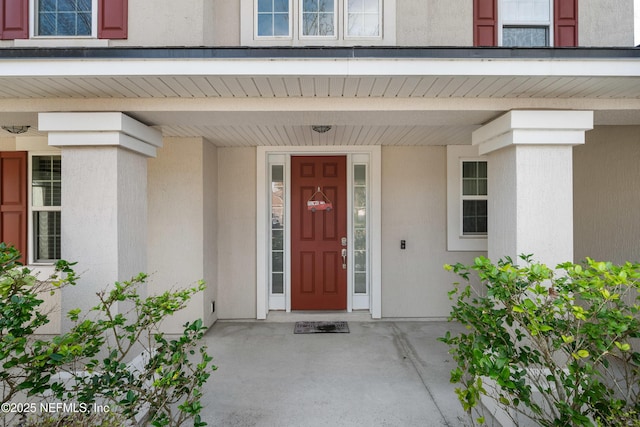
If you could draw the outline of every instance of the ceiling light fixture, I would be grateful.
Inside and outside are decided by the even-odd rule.
[[[312,125],[311,127],[313,131],[317,132],[318,133],[325,133],[331,130],[332,126],[330,125]]]
[[[15,126],[17,125],[6,126],[2,125],[1,128],[6,131],[13,134],[22,134],[26,132],[27,132],[30,127],[29,125],[25,125]]]

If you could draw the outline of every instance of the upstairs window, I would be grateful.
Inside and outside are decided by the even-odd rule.
[[[573,47],[578,46],[578,0],[473,0],[473,28],[474,46],[539,47]]]
[[[336,0],[302,0],[302,6],[301,10],[302,16],[302,36],[311,36],[334,37],[336,33]]]
[[[291,33],[290,14],[291,7],[290,0],[257,0],[257,35],[260,37],[289,37]]]
[[[507,47],[546,47],[550,46],[552,22],[552,9],[550,0],[502,0],[500,12],[502,28],[501,37],[501,45]]]
[[[94,39],[126,39],[128,32],[128,0],[0,0],[0,40],[18,40],[34,38],[38,42],[50,43],[58,39],[69,38]],[[72,42],[77,43],[78,39]]]
[[[92,12],[94,9],[92,0],[36,0],[37,9],[36,18],[36,35],[41,36],[92,36],[93,20],[93,16]]]
[[[381,4],[380,0],[347,0],[347,20],[346,35],[349,37],[376,37],[380,36],[381,18]]]
[[[254,45],[277,46],[287,45],[296,46],[323,45],[358,45],[362,44],[393,45],[395,41],[395,18],[396,0],[241,0],[241,45]]]

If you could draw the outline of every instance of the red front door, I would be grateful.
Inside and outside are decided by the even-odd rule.
[[[304,157],[295,156],[291,160],[292,181],[291,210],[291,242],[292,254],[291,305],[293,310],[345,310],[347,303],[347,271],[342,254],[346,247],[341,244],[347,235],[346,188],[346,156]],[[318,189],[324,194],[332,206],[331,210],[318,210],[313,212],[308,209],[307,203]],[[323,200],[323,194],[316,194],[313,200]]]

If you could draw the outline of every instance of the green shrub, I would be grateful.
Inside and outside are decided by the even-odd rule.
[[[200,419],[202,387],[216,367],[210,364],[212,358],[199,343],[206,329],[200,319],[186,324],[182,334],[170,339],[158,330],[160,323],[186,306],[192,295],[205,289],[202,281],[195,287],[142,298],[138,289],[146,284],[147,275],[141,274],[129,281],[115,283],[110,291],[98,293],[99,304],[86,313],[71,309],[67,316],[74,323],[69,332],[45,339],[34,336],[36,329],[49,322],[46,314],[39,312],[42,301],[38,296],[44,291],[75,284],[76,277],[69,263],[59,262],[54,275],[46,281],[39,281],[30,270],[18,264],[19,252],[0,243],[0,362],[3,368],[0,373],[3,403],[10,403],[19,396],[25,395],[33,402],[38,400],[68,402],[90,408],[96,404],[109,408],[110,415],[84,413],[45,418],[51,422],[92,424],[88,417],[97,417],[106,427],[119,417],[134,421],[137,414],[146,412],[150,423],[155,426],[178,426],[191,419],[194,426],[206,425]],[[128,312],[122,312],[122,307],[130,307]]]
[[[460,385],[455,391],[464,409],[477,415],[476,421],[485,422],[479,401],[483,396],[492,400],[516,421],[525,417],[542,426],[638,425],[636,414],[640,413],[640,355],[638,344],[640,331],[640,265],[629,263],[619,265],[587,259],[584,265],[565,263],[553,270],[542,264],[532,262],[530,255],[521,257],[525,265],[517,266],[508,258],[494,264],[484,257],[477,258],[472,266],[444,266],[465,280],[465,286],[456,283],[450,297],[455,300],[450,319],[465,325],[467,332],[454,335],[449,332],[440,340],[448,344],[458,366],[451,372],[451,381]],[[478,292],[468,283],[472,276],[478,277],[484,292]]]

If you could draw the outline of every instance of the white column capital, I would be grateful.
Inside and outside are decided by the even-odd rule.
[[[50,113],[39,113],[38,120],[38,130],[48,132],[49,145],[58,147],[71,146],[119,146],[148,157],[155,157],[157,148],[162,146],[162,133],[120,112],[52,112]]]
[[[490,122],[472,133],[472,144],[479,146],[479,154],[483,155],[513,145],[577,145],[584,144],[584,132],[593,128],[593,111],[541,110],[513,110]]]

